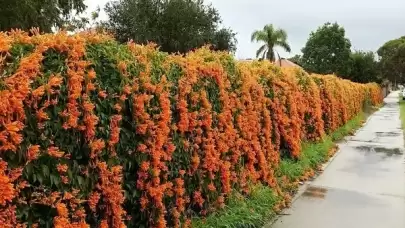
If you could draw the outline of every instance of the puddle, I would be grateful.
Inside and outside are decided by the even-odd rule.
[[[319,187],[311,186],[307,188],[307,190],[301,195],[305,197],[318,198],[324,199],[326,196],[327,191],[328,193],[328,189]]]
[[[401,135],[401,133],[395,132],[377,132],[375,133],[377,137],[393,137]]]
[[[355,151],[361,154],[360,156],[355,156],[349,160],[347,164],[339,170],[345,172],[355,174],[361,177],[364,177],[376,179],[383,177],[392,171],[391,167],[386,165],[392,160],[395,160],[403,154],[403,150],[400,148],[387,148],[380,146],[361,145],[361,146],[352,147]]]
[[[385,155],[385,157],[399,156],[403,154],[403,150],[399,148],[388,148],[382,147],[364,146],[357,146],[356,149],[366,152],[373,152],[383,154]]]

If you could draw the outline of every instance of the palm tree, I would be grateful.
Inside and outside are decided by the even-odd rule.
[[[282,29],[275,29],[272,24],[269,24],[264,26],[263,30],[257,30],[252,33],[251,40],[252,42],[256,41],[257,42],[263,42],[264,44],[258,49],[256,53],[256,57],[261,56],[261,59],[267,59],[273,62],[275,61],[275,52],[279,53],[275,49],[276,45],[282,47],[285,51],[289,52],[292,50],[287,42],[287,33]]]

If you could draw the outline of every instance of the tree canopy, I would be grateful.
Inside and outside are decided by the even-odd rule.
[[[6,31],[17,28],[25,30],[28,30],[33,27],[38,27],[45,32],[51,32],[53,27],[63,27],[68,20],[70,20],[73,13],[82,13],[86,8],[83,0],[57,0],[59,1],[51,0],[0,0],[0,31]]]
[[[273,62],[275,61],[275,51],[276,53],[275,47],[278,46],[289,52],[292,50],[287,42],[287,34],[285,30],[281,29],[275,29],[272,23],[264,26],[263,30],[257,30],[253,32],[251,37],[251,41],[253,41],[265,43],[256,51],[256,57],[261,57],[261,59],[267,59]]]
[[[361,51],[355,51],[355,52],[351,54],[351,63],[352,61],[349,78],[352,81],[362,83],[375,82],[379,82],[381,81],[379,73],[378,63],[376,60],[375,55],[372,51],[367,52]]]
[[[404,36],[397,39],[391,40],[387,42],[381,47],[379,48],[377,52],[380,58],[381,71],[383,75],[391,81],[397,81],[404,82],[405,74],[405,36]]]
[[[162,51],[171,52],[179,52],[184,53],[192,49],[208,44],[213,44],[213,49],[220,50],[236,51],[236,42],[235,33],[231,30],[227,28],[220,28],[221,19],[217,10],[211,5],[204,4],[204,0],[120,0],[108,3],[105,10],[110,19],[107,22],[107,28],[113,32],[119,41],[124,42],[131,39],[138,43],[142,43],[153,42],[159,45]]]
[[[311,32],[310,36],[305,46],[302,50],[303,55],[302,60],[303,67],[307,70],[313,73],[326,74],[332,74],[334,73],[340,76],[347,76],[350,72],[350,65],[351,43],[345,36],[345,29],[336,23],[325,23],[324,25],[318,28],[315,32]]]

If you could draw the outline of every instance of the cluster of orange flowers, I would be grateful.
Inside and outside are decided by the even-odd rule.
[[[229,54],[212,52],[207,48],[199,49],[184,56],[166,54],[158,51],[154,45],[141,46],[136,44],[120,45],[103,35],[89,34],[68,35],[64,33],[39,35],[35,30],[32,37],[18,30],[8,33],[0,33],[0,75],[0,108],[0,223],[13,227],[39,221],[19,221],[16,216],[19,212],[16,208],[40,203],[54,209],[57,215],[53,220],[54,227],[119,227],[144,225],[154,227],[187,227],[190,223],[188,216],[192,213],[203,215],[225,204],[226,198],[233,190],[248,193],[250,184],[260,182],[279,190],[275,174],[280,158],[285,156],[299,159],[302,141],[321,140],[325,133],[333,131],[361,112],[364,104],[379,105],[382,101],[380,87],[375,84],[358,84],[329,75],[310,75],[298,69],[281,69],[266,61],[249,63],[236,62]],[[51,51],[65,57],[63,65],[54,72],[43,66]],[[32,47],[22,58],[9,58],[12,48],[19,45]],[[90,49],[105,48],[106,58],[99,62],[91,58]],[[30,171],[36,166],[52,171],[39,181]],[[75,142],[62,141],[59,131],[77,137]],[[130,217],[132,208],[138,208],[142,216]],[[72,151],[68,149],[72,143],[81,151]],[[60,123],[60,129],[50,128],[56,123]],[[13,64],[19,67],[12,69]]]

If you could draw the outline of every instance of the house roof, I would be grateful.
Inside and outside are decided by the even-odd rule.
[[[276,60],[274,64],[281,67],[296,67],[300,68],[302,67],[286,59],[282,58],[278,60]]]

